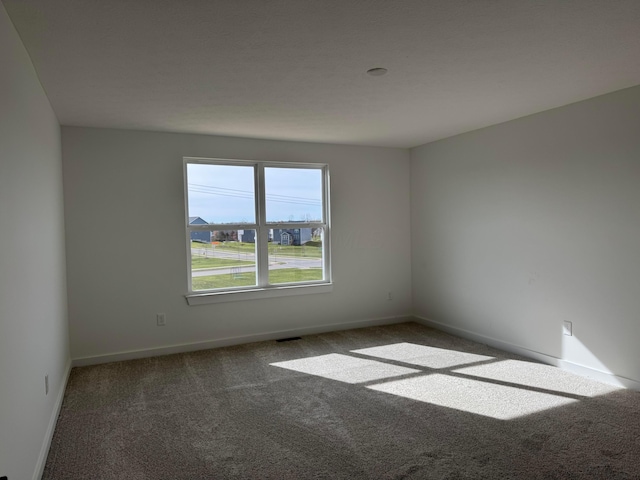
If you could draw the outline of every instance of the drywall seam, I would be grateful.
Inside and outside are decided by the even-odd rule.
[[[478,342],[509,352],[524,356],[562,369],[588,378],[618,386],[640,391],[640,381],[599,370],[572,362],[553,356],[500,340],[457,327],[451,326],[416,315],[412,316],[416,322],[451,334]]]
[[[43,474],[48,454],[55,430],[55,429],[62,405],[66,389],[72,366],[72,360],[69,359],[66,365],[61,383],[59,387],[58,394],[44,438],[40,453],[37,460],[36,467],[34,471],[33,480],[40,480]]]
[[[393,316],[353,322],[320,325],[302,328],[277,331],[205,341],[172,345],[172,346],[125,351],[108,354],[76,358],[72,360],[72,366],[77,367],[158,356],[231,346],[287,337],[307,335],[375,326],[387,325],[412,321],[412,316]]]

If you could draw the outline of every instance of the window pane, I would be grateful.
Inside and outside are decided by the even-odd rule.
[[[256,285],[256,275],[255,230],[227,230],[229,231],[191,232],[191,254],[192,290],[195,291]],[[210,242],[206,242],[202,239],[194,236],[204,234],[210,235]]]
[[[255,223],[254,167],[250,166],[216,165],[205,164],[187,164],[188,202],[189,220],[190,224],[201,224],[212,223],[219,224],[232,223],[236,224],[247,223]]]
[[[277,284],[310,281],[323,279],[323,251],[322,246],[323,228],[292,228],[290,229],[274,229],[269,233],[272,240],[269,244],[269,284]]]
[[[281,168],[265,167],[266,216],[267,222],[281,223],[288,222],[311,222],[315,221],[322,222],[322,169],[296,168]]]

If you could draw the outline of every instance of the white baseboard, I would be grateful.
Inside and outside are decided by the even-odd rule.
[[[640,381],[617,375],[572,362],[553,356],[526,348],[521,346],[483,335],[461,328],[448,325],[425,318],[414,314],[413,318],[416,322],[451,334],[491,346],[495,348],[516,354],[558,367],[564,370],[569,371],[588,378],[617,386],[640,391]]]
[[[72,361],[70,360],[66,364],[62,380],[50,419],[45,435],[32,480],[40,480],[43,474],[56,425],[63,401],[66,388],[72,366]]]
[[[108,354],[76,358],[72,362],[73,367],[84,366],[136,359],[186,352],[210,349],[289,337],[307,335],[375,326],[388,325],[413,321],[413,316],[407,315],[406,316],[388,317],[353,322],[329,324],[255,334],[198,342],[172,345],[168,346],[118,352]]]

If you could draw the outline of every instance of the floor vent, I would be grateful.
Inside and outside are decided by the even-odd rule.
[[[300,337],[287,337],[289,338],[277,339],[276,342],[286,342],[290,341],[299,340],[302,338]]]

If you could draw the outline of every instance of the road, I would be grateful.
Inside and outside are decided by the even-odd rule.
[[[270,256],[269,270],[292,268],[299,269],[318,268],[322,268],[322,259],[309,257],[289,257],[276,254]],[[192,255],[205,256],[208,258],[222,258],[238,260],[250,262],[255,262],[255,254],[247,252],[233,252],[221,250],[211,250],[199,248],[192,248]],[[216,275],[222,275],[236,273],[253,272],[256,270],[255,265],[248,265],[244,266],[239,266],[221,267],[206,269],[198,269],[192,271],[192,277],[198,277]]]

